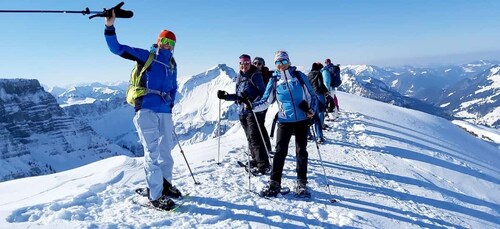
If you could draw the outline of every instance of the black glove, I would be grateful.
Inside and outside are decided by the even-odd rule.
[[[251,111],[252,109],[252,105],[251,101],[247,98],[242,98],[242,100],[240,100],[244,105],[245,103],[245,107],[249,110]]]
[[[222,90],[218,90],[217,93],[217,97],[220,99],[225,100],[227,98],[228,94],[227,92]]]
[[[306,101],[303,100],[299,105],[299,108],[305,112],[307,113],[309,111],[309,107]]]

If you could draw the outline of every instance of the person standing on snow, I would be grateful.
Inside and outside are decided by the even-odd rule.
[[[312,68],[308,75],[309,82],[311,83],[313,89],[317,96],[318,100],[318,104],[317,116],[314,120],[314,126],[316,134],[318,139],[313,139],[314,140],[321,144],[325,142],[322,129],[323,129],[324,119],[325,104],[326,102],[325,97],[329,92],[328,88],[324,85],[324,81],[322,75],[320,71],[323,67],[322,63],[313,63]],[[312,139],[312,135],[311,138]]]
[[[269,174],[270,170],[270,164],[268,154],[260,132],[258,125],[263,126],[265,117],[265,113],[261,112],[256,112],[257,121],[255,118],[251,110],[244,106],[241,102],[242,99],[253,101],[259,100],[263,95],[265,88],[263,81],[262,73],[254,66],[252,64],[250,56],[246,54],[244,54],[239,57],[239,67],[240,69],[236,84],[236,94],[229,94],[225,91],[219,90],[217,93],[218,98],[228,101],[236,101],[239,106],[238,110],[240,122],[245,132],[247,139],[252,160],[250,162],[250,172],[255,175],[260,175]],[[265,128],[261,128],[263,135],[267,135]]]
[[[146,181],[149,188],[139,189],[141,194],[147,196],[153,206],[166,210],[171,209],[176,205],[170,197],[176,198],[181,196],[180,191],[171,184],[172,178],[173,166],[174,162],[171,153],[174,146],[174,142],[172,133],[173,129],[172,110],[174,104],[177,87],[177,67],[173,55],[176,39],[175,34],[167,30],[162,30],[159,35],[155,43],[156,53],[153,62],[146,72],[142,77],[141,82],[144,82],[144,87],[162,93],[148,93],[142,97],[138,97],[135,102],[135,115],[133,121],[138,133],[140,141],[144,149]],[[117,39],[114,24],[116,16],[113,10],[112,16],[105,19],[105,37],[108,47],[111,52],[124,58],[135,61],[140,65],[144,65],[150,54],[149,50],[132,47],[120,44]]]
[[[276,153],[273,162],[272,171],[268,185],[258,194],[263,197],[275,197],[280,193],[283,168],[288,151],[289,144],[292,134],[295,134],[296,155],[297,167],[297,178],[296,193],[302,196],[306,196],[310,195],[306,185],[307,179],[308,153],[306,149],[307,145],[307,136],[309,127],[310,119],[314,117],[317,100],[311,85],[304,74],[291,65],[289,57],[286,51],[276,51],[274,60],[277,69],[267,86],[264,95],[259,101],[252,103],[246,102],[248,107],[257,112],[267,109],[270,104],[277,101],[279,109],[278,116],[278,124],[276,146]]]
[[[264,83],[265,87],[268,83],[270,78],[271,78],[272,74],[268,67],[265,66],[265,60],[261,57],[255,57],[252,64],[262,73]],[[263,132],[263,136],[268,150],[269,150],[269,154],[274,155],[274,153],[271,148],[272,148],[269,135],[266,128],[265,127],[265,117],[267,113],[267,109],[263,111],[262,112],[264,118],[258,121],[262,121],[259,123]]]
[[[329,58],[328,57],[325,61],[325,65],[321,70],[322,76],[323,74],[324,83],[329,90],[330,91],[327,96],[331,96],[332,102],[333,100],[334,106],[333,119],[336,119],[339,115],[339,109],[338,100],[336,96],[336,88],[330,87],[333,76],[329,73],[334,71],[333,70],[334,66],[333,64]]]

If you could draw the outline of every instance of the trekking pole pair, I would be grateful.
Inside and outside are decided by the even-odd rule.
[[[191,169],[188,162],[186,158],[183,150],[178,139],[178,137],[174,130],[173,132],[175,137],[181,153],[182,153],[183,156],[188,168],[191,175],[194,181],[195,185],[199,185],[200,183],[196,181]]]

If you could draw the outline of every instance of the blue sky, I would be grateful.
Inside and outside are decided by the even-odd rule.
[[[179,67],[179,77],[201,73],[221,62],[237,69],[238,56],[243,53],[263,57],[272,68],[272,59],[274,51],[283,49],[289,51],[292,64],[309,68],[313,62],[330,58],[337,64],[372,64],[381,66],[416,65],[451,63],[463,63],[480,59],[500,59],[500,46],[497,41],[500,36],[500,22],[499,17],[500,1],[425,0],[415,1],[365,1],[357,0],[293,1],[272,1],[260,0],[250,1],[224,0],[140,1],[125,1],[124,9],[135,11],[132,19],[117,19],[116,24],[118,38],[121,43],[136,47],[149,48],[161,29],[170,29],[178,36],[175,54]],[[97,18],[90,20],[85,16],[77,14],[22,14],[0,13],[1,42],[0,47],[1,78],[34,78],[49,86],[60,86],[83,82],[98,82],[127,81],[134,63],[111,54],[107,48],[103,35],[104,18]],[[97,1],[17,0],[0,2],[0,9],[84,10],[88,6],[93,12],[114,6],[119,1]]]

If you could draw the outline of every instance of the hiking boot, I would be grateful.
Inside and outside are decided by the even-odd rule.
[[[324,130],[326,130],[330,127],[326,124],[323,124],[322,129]]]
[[[270,175],[271,171],[271,166],[267,166],[263,167],[260,168],[256,167],[250,169],[250,172],[255,176]]]
[[[313,139],[312,135],[308,135],[307,139],[308,141],[312,141]]]
[[[172,184],[166,180],[164,180],[163,187],[163,189],[162,194],[166,196],[174,198],[178,198],[182,197],[182,195],[180,191],[174,186],[172,186]]]
[[[149,202],[155,207],[164,210],[168,211],[174,208],[175,206],[175,204],[173,200],[164,195],[159,198],[159,199],[151,201]]]
[[[297,180],[296,188],[295,191],[297,196],[302,197],[310,197],[311,194],[310,193],[308,190],[307,185],[306,187],[307,181],[305,180]]]
[[[257,162],[254,160],[250,160],[250,168],[258,167],[257,166]],[[245,165],[245,167],[248,167],[248,162],[246,162]]]
[[[279,193],[280,195],[281,188],[280,184],[278,182],[274,181],[269,181],[269,184],[259,192],[259,196],[262,197],[276,197]]]
[[[320,137],[320,139],[318,141],[319,144],[321,144],[325,143],[325,139],[322,137]]]

